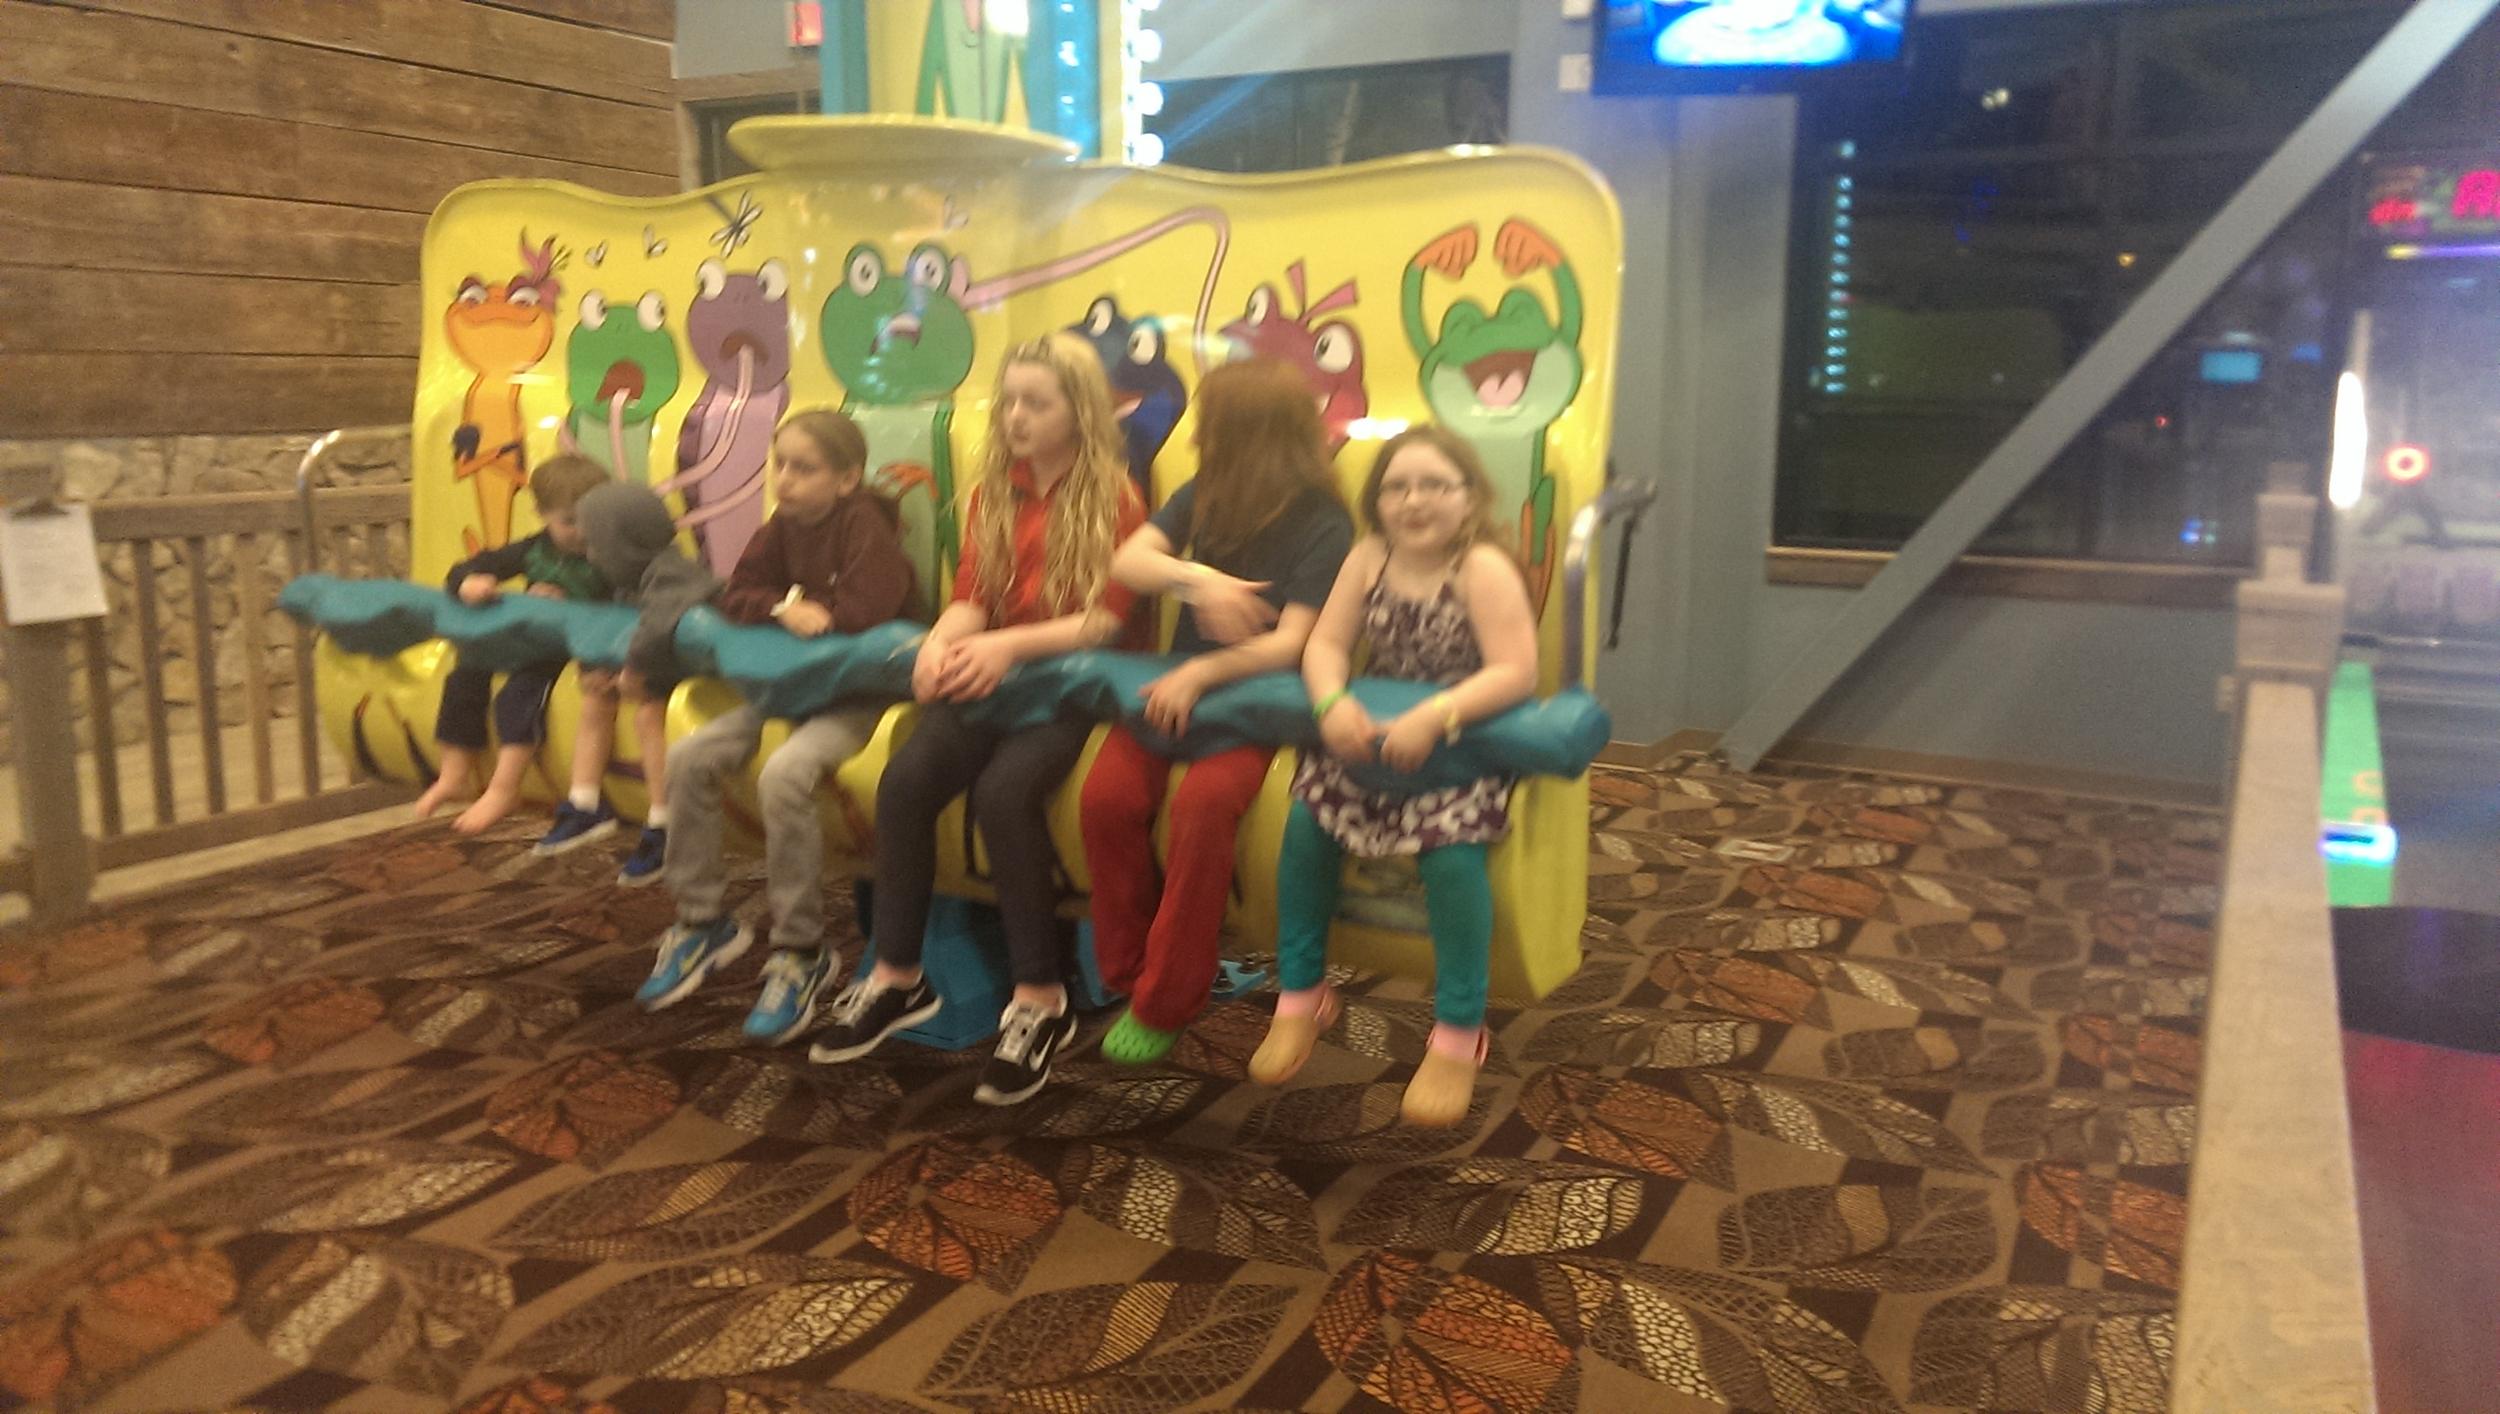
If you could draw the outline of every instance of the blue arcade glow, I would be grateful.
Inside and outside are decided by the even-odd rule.
[[[2392,827],[2384,824],[2328,821],[2321,826],[2320,851],[2329,861],[2382,865],[2392,863],[2398,855],[2398,837]]]

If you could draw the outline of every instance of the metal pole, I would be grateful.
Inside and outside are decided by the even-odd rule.
[[[2111,328],[1739,718],[1723,737],[1722,750],[1736,767],[1749,770],[1786,734],[2162,348],[2314,190],[2498,6],[2500,0],[2418,0]]]

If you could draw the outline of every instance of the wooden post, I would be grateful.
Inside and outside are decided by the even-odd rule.
[[[30,848],[30,902],[34,924],[47,927],[75,917],[86,908],[95,876],[92,849],[83,825],[68,652],[76,624],[58,622],[9,627],[6,654],[23,836]]]
[[[31,917],[37,927],[54,926],[82,914],[89,902],[95,871],[91,842],[84,830],[69,658],[70,645],[83,626],[74,621],[11,625],[5,630],[5,659],[22,831],[29,853],[27,877]],[[48,504],[58,481],[54,468],[46,467],[15,470],[0,487],[9,508]]]

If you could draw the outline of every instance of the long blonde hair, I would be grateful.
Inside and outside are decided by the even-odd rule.
[[[1060,330],[1014,348],[1000,365],[999,386],[1002,393],[1007,370],[1021,363],[1048,368],[1073,408],[1078,446],[1075,461],[1053,494],[1044,541],[1042,602],[1051,614],[1062,615],[1091,608],[1101,596],[1114,552],[1122,494],[1128,485],[1127,456],[1105,373],[1091,344],[1075,333]],[[1003,395],[993,399],[988,438],[969,513],[969,537],[979,556],[978,591],[992,606],[1003,601],[1015,572],[1014,535],[1016,500],[1010,471],[1013,461],[1004,431]]]

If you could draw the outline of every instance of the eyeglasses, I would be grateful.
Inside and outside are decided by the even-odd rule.
[[[1463,482],[1441,478],[1425,478],[1410,482],[1384,482],[1378,489],[1378,499],[1384,503],[1409,499],[1440,500],[1462,493],[1466,488]]]

